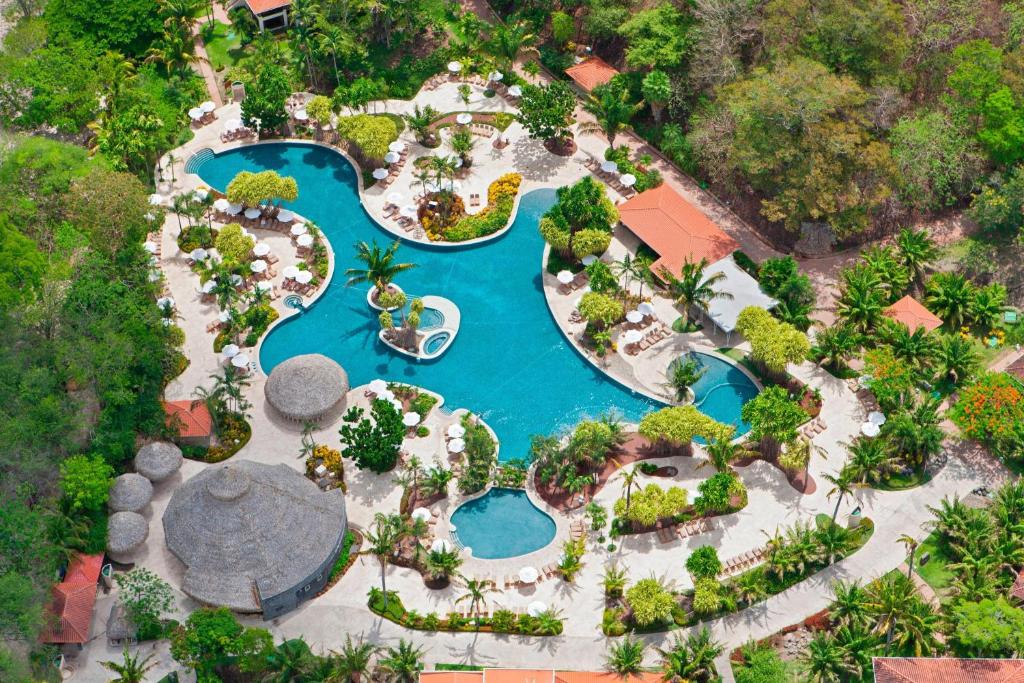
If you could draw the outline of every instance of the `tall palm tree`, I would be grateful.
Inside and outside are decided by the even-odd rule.
[[[833,600],[829,607],[830,616],[833,621],[841,626],[863,627],[871,623],[871,618],[868,612],[868,604],[869,596],[863,587],[856,581],[848,582],[836,581],[832,585]]]
[[[936,352],[935,364],[944,377],[955,385],[972,377],[977,371],[980,366],[980,358],[972,342],[956,334],[951,334],[943,336]]]
[[[161,64],[168,75],[172,76],[181,74],[193,64],[203,60],[196,54],[194,40],[188,27],[177,24],[165,28],[162,34],[146,54],[145,62]]]
[[[627,680],[630,675],[639,675],[643,669],[643,662],[646,646],[643,641],[633,639],[627,636],[621,643],[615,643],[611,644],[606,655],[606,668]]]
[[[849,458],[844,469],[849,470],[850,477],[862,485],[866,485],[869,480],[874,483],[879,482],[883,476],[893,470],[893,465],[888,448],[884,441],[877,439],[857,438],[851,444],[846,444],[849,454]]]
[[[678,678],[702,683],[715,680],[718,674],[713,661],[720,655],[724,648],[721,644],[713,640],[710,630],[705,627],[695,634],[688,636],[684,639],[677,635],[671,649],[658,651],[662,658],[662,668],[665,673],[665,679]]]
[[[836,640],[843,652],[845,661],[855,680],[862,680],[871,669],[873,656],[877,649],[878,641],[877,637],[861,627],[842,626],[834,632]]]
[[[616,476],[616,479],[622,481],[625,491],[626,504],[625,507],[625,517],[629,514],[631,502],[631,490],[637,484],[637,480],[640,474],[639,468],[635,465],[631,469],[622,468]]]
[[[439,112],[431,106],[427,105],[422,108],[417,103],[412,113],[403,115],[403,117],[411,130],[412,130],[417,141],[428,146],[433,144],[434,140],[430,127],[434,120],[439,116]]]
[[[680,307],[685,326],[689,326],[689,311],[694,305],[706,313],[712,300],[719,299],[733,299],[732,294],[724,291],[716,291],[713,286],[726,278],[723,272],[716,272],[706,276],[704,272],[710,263],[703,257],[699,263],[694,263],[687,259],[682,266],[678,279],[663,267],[661,271],[661,276],[673,298]]]
[[[824,474],[823,478],[833,486],[827,493],[828,500],[837,495],[837,500],[830,520],[835,523],[839,508],[844,497],[851,494],[856,486],[849,470],[844,467],[837,476],[829,474]]]
[[[908,645],[912,646],[915,656],[921,656],[932,651],[935,645],[934,634],[937,623],[937,616],[928,604],[923,602],[917,594],[913,583],[901,574],[890,574],[882,577],[868,587],[867,611],[873,615],[875,621],[874,632],[885,636],[887,646],[895,645],[899,650]]]
[[[860,266],[865,267],[876,274],[882,281],[888,293],[888,301],[891,302],[904,293],[910,281],[910,274],[900,261],[894,249],[888,246],[882,246],[876,244],[863,251],[860,256],[861,260]]]
[[[853,673],[847,663],[843,649],[831,633],[820,631],[813,636],[801,658],[806,673],[811,681],[818,683],[837,683],[850,679]]]
[[[929,280],[926,289],[926,299],[929,309],[943,321],[951,330],[957,330],[963,325],[969,312],[973,296],[973,287],[964,275],[953,273],[938,273]]]
[[[611,264],[611,268],[614,274],[623,280],[623,290],[628,292],[631,278],[640,278],[641,274],[636,264],[636,262],[631,255],[626,253],[621,260],[615,261]]]
[[[865,268],[853,268],[844,272],[844,285],[838,301],[838,316],[855,331],[861,333],[871,332],[880,321],[885,304],[885,289],[881,280],[873,271]]]
[[[906,551],[908,560],[907,578],[912,580],[913,569],[913,565],[916,551],[918,547],[918,540],[907,534],[902,534],[897,541],[904,545]]]
[[[1000,319],[1007,294],[1006,288],[1001,283],[993,283],[975,291],[970,304],[969,317],[973,325],[985,332],[994,325]]]
[[[496,58],[504,69],[511,71],[521,54],[525,51],[533,51],[532,45],[536,42],[536,35],[531,32],[523,21],[509,24],[497,23],[491,27],[490,38],[486,44],[487,51]]]
[[[730,472],[730,462],[752,454],[751,450],[742,443],[735,443],[731,438],[711,439],[704,448],[708,459],[697,463],[698,469],[710,464],[718,472]]]
[[[151,661],[155,656],[154,652],[142,659],[141,654],[133,657],[127,646],[123,649],[123,662],[106,661],[100,662],[102,666],[117,675],[110,683],[142,683],[145,679],[145,674],[157,665],[157,661]]]
[[[464,579],[465,593],[455,600],[456,604],[469,602],[469,613],[476,614],[481,607],[486,607],[487,598],[487,594],[497,592],[497,589],[493,581],[476,579]]]
[[[356,258],[365,265],[361,268],[350,268],[345,271],[348,278],[346,284],[370,283],[377,289],[378,295],[390,289],[390,285],[396,275],[415,267],[415,264],[396,262],[396,254],[401,242],[396,239],[387,249],[382,249],[374,240],[370,245],[363,241],[356,244]]]
[[[267,655],[264,662],[265,673],[262,679],[263,683],[298,683],[305,679],[306,670],[310,662],[314,657],[307,643],[301,637],[284,641],[271,650]]]
[[[379,669],[386,675],[387,680],[397,683],[415,683],[424,667],[423,658],[423,650],[404,639],[400,639],[398,647],[389,647],[385,652],[385,656],[381,658],[378,664]]]
[[[941,450],[945,434],[940,426],[939,400],[930,397],[919,401],[909,409],[899,412],[888,419],[882,429],[883,434],[888,438],[891,448],[902,457],[912,463],[922,466],[934,455]]]
[[[365,535],[368,542],[368,548],[364,553],[374,555],[380,565],[384,609],[388,607],[388,596],[386,585],[386,570],[392,556],[405,532],[403,523],[400,517],[394,514],[389,515],[379,512],[375,514],[372,532],[368,530]]]
[[[604,134],[608,141],[609,147],[614,148],[614,142],[618,133],[626,129],[633,118],[643,107],[643,102],[636,103],[631,100],[629,92],[627,88],[617,83],[611,83],[594,88],[590,99],[584,103],[584,109],[594,117],[594,121],[582,121],[579,127],[581,132]]]
[[[371,659],[378,650],[376,646],[363,640],[353,641],[350,634],[346,634],[346,639],[340,652],[332,652],[335,674],[332,678],[332,683],[357,683],[369,673]]]
[[[897,234],[896,241],[898,257],[911,276],[911,283],[915,289],[919,288],[928,269],[939,253],[934,242],[924,230],[916,231],[905,227]]]
[[[939,345],[936,337],[923,326],[917,326],[912,332],[906,325],[896,322],[889,322],[883,326],[883,337],[890,346],[895,357],[906,362],[915,369],[925,369],[930,367],[938,353]]]

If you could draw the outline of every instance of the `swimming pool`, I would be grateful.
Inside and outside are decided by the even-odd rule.
[[[440,328],[444,324],[445,320],[444,314],[440,311],[433,308],[425,307],[420,316],[420,320],[419,329],[422,331]]]
[[[736,425],[737,435],[746,433],[751,426],[742,420],[741,411],[744,404],[759,394],[757,386],[742,370],[730,362],[710,354],[692,351],[689,355],[705,370],[704,374],[692,387],[695,398],[694,406],[721,422]]]
[[[423,344],[423,351],[428,356],[433,356],[446,344],[451,337],[450,333],[446,331],[442,331],[433,334],[426,338]]]
[[[405,243],[398,252],[398,258],[418,266],[397,276],[397,284],[418,295],[436,294],[452,300],[461,310],[460,336],[439,361],[426,363],[391,351],[378,340],[378,314],[366,305],[368,285],[348,287],[338,274],[355,264],[353,244],[363,240],[385,244],[395,239],[367,217],[358,199],[356,174],[343,156],[327,148],[297,143],[270,143],[243,147],[209,157],[199,163],[194,171],[209,185],[223,189],[240,170],[273,170],[296,178],[300,197],[287,206],[318,224],[336,251],[336,275],[316,304],[274,328],[262,344],[259,362],[264,373],[294,355],[316,352],[329,356],[345,367],[353,387],[379,377],[391,381],[416,384],[444,395],[449,408],[464,407],[480,415],[500,437],[502,461],[526,456],[531,434],[550,433],[613,409],[632,422],[659,404],[622,386],[595,369],[569,345],[548,311],[541,283],[541,256],[544,244],[537,228],[540,216],[556,201],[554,189],[536,190],[523,196],[513,227],[494,241],[455,250]],[[727,406],[727,394],[706,402],[705,412],[716,419],[734,423],[740,406]]]
[[[472,556],[483,559],[502,559],[526,554],[540,549],[549,544],[555,537],[556,527],[554,520],[531,502],[524,491],[494,487],[482,496],[464,503],[456,509],[451,518],[451,522],[455,527],[453,534],[461,545],[472,548]]]

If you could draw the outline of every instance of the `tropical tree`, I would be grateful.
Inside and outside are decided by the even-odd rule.
[[[191,32],[187,26],[176,24],[165,27],[162,34],[148,51],[145,60],[147,62],[153,62],[162,65],[168,75],[181,75],[193,64],[202,60],[195,52],[195,44]]]
[[[490,593],[499,592],[492,580],[469,579],[464,579],[465,593],[455,600],[456,604],[467,602],[469,603],[469,613],[476,614],[482,606],[486,606],[486,596]]]
[[[939,344],[935,336],[923,326],[916,326],[912,332],[905,324],[897,322],[887,322],[882,327],[882,337],[890,345],[894,357],[902,360],[915,369],[920,370],[930,368],[938,352]]]
[[[893,451],[912,464],[923,466],[930,458],[941,450],[945,434],[940,426],[939,400],[929,397],[918,401],[908,409],[904,409],[889,417],[881,431],[886,436]]]
[[[733,461],[753,454],[745,444],[735,442],[729,438],[714,438],[709,440],[704,449],[708,460],[697,463],[698,469],[709,464],[718,472],[728,472]]]
[[[382,249],[374,240],[370,245],[363,241],[356,244],[356,258],[365,265],[360,268],[350,268],[346,270],[347,280],[347,285],[362,283],[371,283],[376,289],[378,297],[381,293],[391,291],[391,283],[396,275],[415,267],[414,263],[402,263],[396,262],[396,255],[401,241],[395,240],[387,249]]]
[[[158,661],[153,661],[155,653],[148,654],[145,658],[141,658],[141,653],[133,657],[127,646],[123,650],[123,662],[102,661],[100,665],[117,675],[110,683],[143,683],[147,672],[157,666]]]
[[[912,284],[915,289],[919,288],[929,267],[939,254],[934,242],[924,230],[913,230],[909,228],[903,228],[896,237],[896,245],[898,258],[910,275]]]
[[[840,626],[865,627],[871,623],[871,617],[868,611],[868,595],[864,588],[856,581],[848,582],[837,581],[832,584],[833,600],[829,608],[830,617]]]
[[[641,92],[645,101],[651,106],[652,114],[656,122],[660,122],[663,109],[670,99],[672,94],[671,81],[665,72],[658,70],[653,70],[644,77],[641,86]]]
[[[869,613],[873,615],[875,622],[874,628],[876,633],[885,636],[887,647],[894,647],[900,650],[909,647],[916,657],[924,656],[934,651],[937,646],[934,634],[938,624],[938,616],[929,604],[925,602],[918,596],[913,583],[902,574],[884,575],[868,587],[868,597],[867,606]]]
[[[386,587],[386,571],[392,555],[405,533],[405,526],[400,516],[393,514],[389,515],[379,512],[374,515],[373,528],[365,533],[369,548],[363,553],[374,555],[380,564],[383,600],[383,606],[386,611],[388,602],[388,593]]]
[[[791,399],[785,389],[779,386],[773,386],[766,389],[742,406],[741,418],[750,425],[750,437],[760,442],[759,447],[762,453],[770,457],[777,455],[782,445],[792,443],[797,436],[797,427],[808,419],[808,415],[797,402]]]
[[[669,384],[675,392],[676,401],[683,402],[689,400],[691,387],[706,373],[707,369],[699,364],[691,354],[674,359],[669,365],[668,372]]]
[[[314,658],[308,644],[301,638],[295,638],[284,641],[268,652],[263,662],[264,676],[262,680],[266,683],[291,683],[302,680]]]
[[[403,115],[403,117],[419,143],[429,147],[436,145],[436,140],[430,126],[436,118],[437,119],[440,113],[430,105],[426,105],[421,109],[417,103],[412,113]]]
[[[926,289],[926,299],[930,310],[941,319],[950,329],[957,330],[963,325],[969,313],[974,294],[974,288],[965,276],[955,273],[937,273],[928,282]]]
[[[1007,295],[1006,287],[1000,283],[992,283],[975,291],[970,306],[969,315],[971,322],[981,330],[986,331],[1000,320]]]
[[[881,439],[857,438],[851,444],[846,444],[849,454],[849,458],[844,468],[853,480],[865,486],[869,481],[877,483],[894,468],[888,446]]]
[[[684,639],[677,635],[671,649],[658,651],[662,658],[662,667],[667,679],[673,678],[698,682],[707,682],[716,680],[717,672],[714,661],[724,650],[723,646],[712,638],[710,630],[705,627],[695,634],[689,635]]]
[[[440,549],[436,550],[431,549],[426,555],[424,559],[424,566],[428,573],[435,579],[442,579],[446,580],[457,574],[458,570],[462,564],[462,560],[457,551]]]
[[[637,484],[637,480],[640,474],[638,467],[634,465],[631,469],[622,468],[615,476],[616,479],[622,482],[625,492],[625,512],[628,517],[631,504],[631,492],[633,487]]]
[[[849,324],[841,323],[827,326],[819,330],[815,338],[815,344],[821,359],[820,364],[836,369],[841,369],[845,366],[846,358],[862,344],[862,336]]]
[[[861,267],[849,269],[843,272],[844,282],[838,302],[838,316],[856,332],[865,333],[872,331],[882,319],[882,313],[886,303],[886,289],[881,279],[873,270]]]
[[[593,89],[590,99],[584,103],[584,110],[594,117],[594,121],[582,121],[579,128],[581,132],[605,134],[610,148],[614,148],[614,142],[618,133],[626,129],[634,116],[642,109],[644,103],[633,103],[628,89],[619,81],[615,80]]]
[[[725,279],[725,273],[717,272],[705,276],[705,271],[709,264],[708,260],[703,257],[699,263],[691,262],[688,258],[681,267],[680,276],[676,277],[666,268],[662,268],[660,275],[667,287],[670,294],[675,300],[680,309],[685,326],[689,326],[689,310],[695,306],[707,314],[711,301],[718,299],[733,299],[732,293],[715,290],[713,286]]]
[[[913,569],[913,565],[916,551],[919,545],[917,539],[907,534],[902,534],[898,540],[905,548],[907,555],[907,563],[908,567],[907,572],[907,578],[912,580]]]
[[[629,676],[641,674],[643,668],[643,662],[646,646],[643,641],[626,637],[622,642],[611,644],[606,655],[606,668],[627,680]]]
[[[524,22],[508,23],[498,22],[490,28],[490,38],[485,45],[486,50],[498,60],[501,67],[511,72],[523,51],[533,50],[531,46],[536,42],[536,36],[532,33]]]
[[[378,664],[379,669],[385,673],[387,679],[396,683],[415,683],[424,667],[423,658],[423,649],[404,639],[400,639],[398,647],[390,647],[386,649]]]
[[[825,631],[819,631],[814,635],[801,659],[807,674],[811,680],[817,683],[836,683],[847,680],[851,677],[853,673],[847,663],[843,649],[832,634]]]
[[[571,137],[569,127],[572,122],[572,115],[576,105],[576,98],[569,86],[560,81],[555,81],[549,85],[540,86],[531,84],[524,87],[520,105],[520,122],[532,138],[539,139],[546,142],[563,144],[566,139]]]
[[[362,640],[353,641],[350,634],[346,634],[345,642],[340,652],[331,652],[336,680],[332,679],[332,683],[357,683],[369,673],[370,662],[374,654],[378,651],[377,647]]]
[[[944,335],[940,342],[935,355],[935,364],[943,377],[956,385],[965,380],[971,379],[976,373],[980,367],[980,358],[972,342],[957,334]]]
[[[830,499],[834,496],[837,498],[835,507],[831,516],[831,520],[834,525],[842,501],[846,495],[852,494],[855,487],[854,479],[850,470],[844,467],[839,473],[838,476],[830,474],[824,474],[823,477],[831,486],[826,498]]]

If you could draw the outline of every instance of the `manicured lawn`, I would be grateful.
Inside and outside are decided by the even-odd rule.
[[[893,491],[904,490],[918,486],[928,482],[930,478],[923,474],[915,471],[907,475],[897,473],[890,476],[876,485],[876,488],[883,490],[891,490]]]
[[[930,555],[929,561],[922,566],[918,560],[915,560],[915,570],[928,585],[932,587],[941,596],[946,591],[952,582],[954,575],[946,566],[951,561],[943,552],[938,542],[937,534],[933,533],[923,540],[917,550],[916,557],[920,558],[925,552]]]
[[[241,39],[239,34],[229,25],[219,22],[214,22],[213,36],[205,44],[212,68],[216,71],[220,71],[224,69],[235,65],[238,59],[244,54],[244,50],[241,46]]]

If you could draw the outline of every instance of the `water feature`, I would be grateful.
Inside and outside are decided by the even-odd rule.
[[[451,522],[455,527],[453,534],[461,545],[471,548],[474,557],[485,559],[500,559],[518,556],[541,549],[555,539],[556,525],[552,518],[533,504],[524,491],[501,488],[492,488],[484,495],[464,503],[456,509],[451,518]]]

